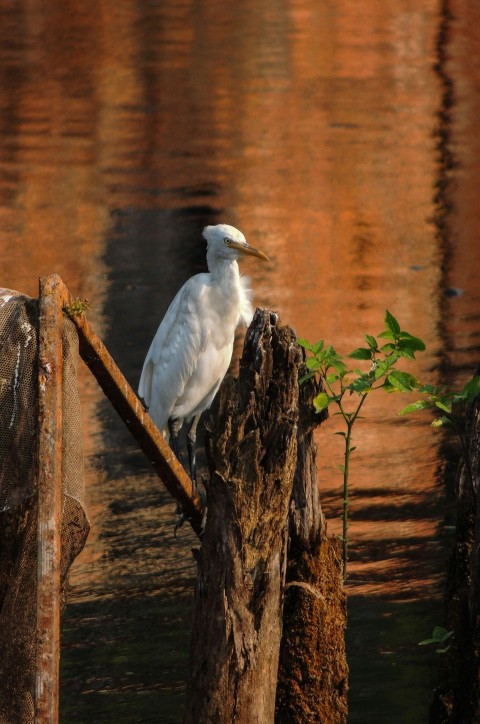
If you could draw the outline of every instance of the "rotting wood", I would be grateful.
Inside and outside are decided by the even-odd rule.
[[[455,540],[446,583],[446,629],[454,633],[448,641],[449,648],[441,657],[440,681],[435,693],[429,716],[429,724],[478,724],[480,720],[480,396],[468,407],[465,433],[470,466],[466,465],[464,459],[459,464],[456,480],[457,514]]]
[[[220,390],[219,413],[210,432],[207,448],[211,471],[211,482],[206,486],[209,509],[202,549],[197,553],[198,573],[196,585],[190,667],[185,722],[192,724],[235,721],[241,724],[266,724],[273,723],[282,622],[282,594],[285,572],[288,511],[296,462],[298,407],[298,370],[303,358],[291,329],[279,326],[276,314],[258,309],[246,337],[238,381],[227,376]]]
[[[345,646],[346,610],[346,598],[343,586],[341,543],[327,534],[326,523],[322,514],[316,464],[316,448],[313,437],[314,428],[326,417],[315,414],[312,400],[319,390],[312,380],[302,386],[300,391],[297,460],[290,511],[288,558],[284,596],[283,625],[277,693],[276,721],[297,724],[320,722],[327,724],[344,724],[347,720],[348,669]]]
[[[78,330],[80,355],[95,377],[100,386],[155,469],[168,491],[177,502],[184,516],[190,523],[194,531],[201,537],[203,529],[204,509],[203,501],[193,488],[192,482],[144,408],[141,402],[119,369],[103,343],[94,331],[83,313],[69,315]],[[57,277],[63,296],[64,306],[67,310],[72,304],[72,297],[63,282]]]
[[[60,606],[60,550],[62,491],[62,310],[60,281],[58,277],[48,277],[40,281],[39,310],[39,353],[38,387],[39,391],[38,520],[37,547],[37,613],[35,711],[35,721],[43,724],[53,724],[58,721],[59,648]]]

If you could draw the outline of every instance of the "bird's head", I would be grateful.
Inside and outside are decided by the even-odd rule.
[[[269,261],[268,256],[262,252],[250,246],[247,242],[243,233],[231,225],[225,224],[219,224],[212,226],[206,226],[203,231],[203,236],[207,242],[209,257],[223,259],[237,259],[245,255],[249,255]]]

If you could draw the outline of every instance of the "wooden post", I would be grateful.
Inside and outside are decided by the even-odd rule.
[[[194,531],[201,537],[203,529],[204,515],[204,505],[200,497],[193,489],[192,482],[161,433],[155,425],[135,393],[115,363],[105,346],[94,331],[83,313],[75,313],[69,291],[58,277],[64,301],[65,310],[76,326],[79,338],[79,347],[80,355],[91,371],[104,392],[151,463],[167,489],[179,505],[185,517],[190,523]]]
[[[38,463],[38,520],[37,543],[37,612],[35,712],[37,724],[55,724],[58,720],[60,591],[60,552],[62,489],[62,304],[58,277],[52,276],[40,280],[39,311],[38,389],[39,398]]]

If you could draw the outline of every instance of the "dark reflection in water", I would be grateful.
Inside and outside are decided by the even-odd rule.
[[[344,354],[362,343],[363,332],[379,333],[385,308],[396,314],[405,328],[426,340],[428,352],[408,369],[425,380],[464,383],[477,360],[479,344],[478,141],[479,87],[469,60],[478,46],[479,11],[467,0],[387,3],[374,0],[367,9],[352,0],[333,2],[248,0],[242,4],[143,1],[53,2],[0,0],[0,156],[1,284],[36,295],[37,276],[58,271],[76,295],[93,299],[91,318],[130,381],[136,386],[145,352],[169,302],[185,279],[206,267],[201,227],[223,220],[239,226],[251,242],[269,253],[273,263],[257,267],[251,259],[243,267],[252,278],[258,304],[279,310],[283,320],[309,339],[325,338]],[[72,573],[71,595],[63,626],[61,719],[70,722],[180,722],[182,714],[194,569],[190,551],[196,540],[184,527],[178,542],[172,536],[174,506],[85,370],[81,372],[88,501],[93,532]],[[397,417],[407,400],[388,396],[372,399],[356,438],[353,478],[349,592],[350,722],[424,722],[436,676],[436,657],[417,645],[441,620],[441,589],[446,545],[452,520],[451,497],[444,498],[445,451],[454,459],[449,440],[430,430],[427,419]],[[320,476],[331,533],[339,532],[340,448],[333,419],[318,434]]]

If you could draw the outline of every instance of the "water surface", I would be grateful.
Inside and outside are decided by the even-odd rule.
[[[241,227],[250,242],[270,254],[269,266],[246,259],[241,268],[252,277],[256,304],[272,308],[303,337],[328,340],[343,354],[362,344],[363,332],[379,333],[388,307],[408,330],[426,340],[427,352],[407,369],[427,381],[464,384],[477,360],[479,343],[478,146],[478,68],[470,62],[478,45],[478,11],[471,2],[370,2],[368,10],[353,0],[221,3],[135,1],[46,3],[0,2],[0,152],[1,284],[35,295],[39,276],[58,271],[74,295],[92,300],[90,318],[131,383],[136,386],[147,347],[174,293],[189,276],[205,268],[202,226],[223,221]],[[184,528],[178,541],[173,539],[174,506],[83,366],[81,372],[88,511],[93,525],[88,544],[72,570],[70,602],[63,623],[61,719],[70,722],[181,722],[194,568],[190,550],[196,539]],[[371,400],[356,438],[351,504],[349,600],[350,722],[425,722],[436,673],[436,657],[417,645],[441,620],[441,592],[452,512],[445,496],[447,439],[430,429],[427,418],[398,418],[406,399],[381,395]],[[318,432],[319,473],[330,532],[339,533],[341,448],[334,419]]]

